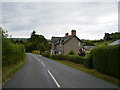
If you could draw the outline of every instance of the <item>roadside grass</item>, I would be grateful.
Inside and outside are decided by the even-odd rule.
[[[51,59],[58,62],[69,66],[77,69],[89,74],[102,79],[111,83],[120,87],[120,80],[116,78],[102,73],[94,69],[90,69],[81,64],[77,64],[69,61],[63,60],[57,60]]]
[[[2,85],[3,85],[11,78],[15,75],[26,62],[27,56],[26,58],[26,54],[24,58],[24,59],[17,63],[9,66],[2,67]]]

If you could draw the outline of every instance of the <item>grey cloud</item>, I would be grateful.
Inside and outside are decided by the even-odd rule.
[[[20,32],[24,31],[29,32],[26,34],[26,38],[31,33],[30,31],[34,29],[38,32],[42,34],[46,35],[47,38],[49,38],[53,35],[64,35],[65,32],[70,32],[71,29],[76,29],[82,33],[86,33],[88,36],[89,39],[90,37],[90,36],[93,32],[95,38],[99,38],[95,36],[102,34],[106,31],[114,32],[117,26],[117,20],[113,18],[111,18],[112,16],[113,14],[115,18],[117,15],[117,3],[113,2],[106,3],[96,2],[76,2],[72,3],[66,2],[58,2],[60,3],[54,2],[36,2],[38,3],[32,2],[33,3],[26,2],[21,3],[16,2],[18,3],[3,3],[3,9],[2,7],[3,13],[3,18],[2,16],[3,22],[3,26],[12,34],[13,31]],[[103,18],[105,22],[102,21],[101,17],[105,17]],[[110,17],[110,18],[106,18],[106,17]],[[85,34],[82,36],[84,37]],[[97,33],[101,32],[100,33],[100,34]],[[22,38],[22,33],[21,36]]]

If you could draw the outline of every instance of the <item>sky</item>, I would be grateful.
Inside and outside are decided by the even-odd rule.
[[[61,36],[59,37],[65,36],[65,33],[69,33],[69,35],[71,35],[71,31],[72,29],[76,30],[76,35],[81,39],[91,39],[89,40],[102,39],[104,36],[105,31],[107,33],[118,32],[118,2],[86,2],[60,2],[47,2],[49,1],[43,2],[18,2],[8,2],[6,1],[6,2],[2,2],[2,12],[0,10],[0,13],[2,13],[2,26],[8,33],[10,36],[11,34],[13,38],[29,38],[32,31],[35,30],[36,30],[37,34],[40,34],[45,36],[45,38],[50,39],[51,39],[52,36]]]

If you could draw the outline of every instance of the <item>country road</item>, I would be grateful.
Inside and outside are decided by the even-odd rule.
[[[65,65],[54,61],[46,58],[39,55],[28,53],[27,54],[27,61],[25,65],[16,73],[14,77],[9,80],[3,87],[4,88],[117,88],[117,86],[111,84],[103,80],[99,79],[95,77],[85,73],[81,71]]]

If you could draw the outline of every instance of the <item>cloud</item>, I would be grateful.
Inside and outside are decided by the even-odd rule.
[[[11,2],[117,2],[120,0],[11,0]],[[2,2],[10,2],[9,0],[5,0]]]
[[[98,39],[103,38],[105,32],[109,32],[109,33],[118,31],[118,6],[117,2],[71,2],[25,2],[4,2],[3,5],[2,9],[3,13],[2,19],[3,21],[3,27],[14,37],[29,37],[32,30],[36,30],[38,34],[43,34],[45,37],[50,39],[53,36],[64,36],[65,33],[68,32],[70,33],[72,28],[77,30],[77,34],[80,39]]]

